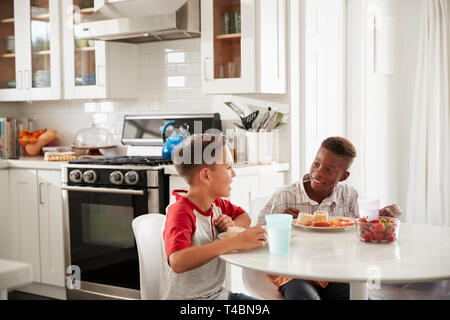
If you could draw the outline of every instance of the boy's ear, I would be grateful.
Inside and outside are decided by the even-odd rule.
[[[345,171],[345,172],[341,177],[339,181],[342,182],[346,180],[347,180],[350,175],[350,172],[349,171]]]
[[[201,182],[207,185],[210,185],[210,180],[209,169],[205,167],[200,170],[198,174]]]

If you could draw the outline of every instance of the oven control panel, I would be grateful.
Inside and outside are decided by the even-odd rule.
[[[147,170],[104,169],[94,169],[72,168],[68,168],[68,184],[81,186],[84,185],[111,187],[123,186],[124,187],[148,187],[147,178],[148,175]],[[155,171],[156,175],[157,171]]]

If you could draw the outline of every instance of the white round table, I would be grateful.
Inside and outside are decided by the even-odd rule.
[[[360,241],[356,234],[356,227],[352,227],[344,231],[320,231],[306,230],[293,226],[292,231],[297,237],[291,241],[289,254],[285,256],[271,256],[267,246],[243,252],[235,252],[219,256],[225,261],[241,267],[273,274],[282,275],[303,279],[350,283],[350,296],[351,300],[362,299],[368,299],[368,288],[377,288],[380,283],[400,283],[423,282],[450,279],[450,228],[436,226],[402,223],[400,227],[399,237],[397,241],[388,244],[366,243]]]

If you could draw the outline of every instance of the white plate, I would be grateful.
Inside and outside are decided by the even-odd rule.
[[[326,231],[331,231],[346,230],[346,229],[355,227],[356,223],[356,221],[355,220],[350,218],[345,218],[347,219],[355,222],[355,224],[350,226],[334,227],[317,227],[300,225],[295,221],[292,222],[292,225],[296,227],[309,230]],[[329,221],[333,220],[340,217],[329,217]]]

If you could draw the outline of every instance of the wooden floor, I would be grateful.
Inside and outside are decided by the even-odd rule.
[[[424,283],[404,284],[397,284],[393,285],[383,284],[379,290],[369,290],[369,297],[373,300],[450,300],[450,280],[446,281]],[[14,291],[9,293],[8,299],[13,300],[49,300],[49,298],[42,297]]]
[[[424,283],[402,284],[382,284],[380,289],[369,290],[369,297],[373,300],[450,300],[450,280],[446,281],[432,282]]]

